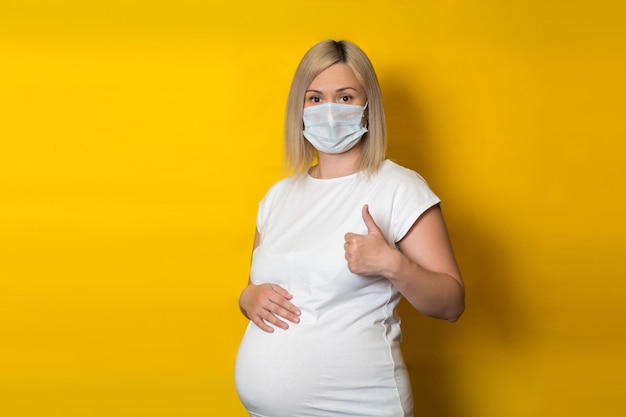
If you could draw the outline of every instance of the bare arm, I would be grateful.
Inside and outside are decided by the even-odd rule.
[[[464,285],[451,246],[440,207],[437,205],[426,211],[415,223],[410,230],[398,244],[399,250],[389,246],[380,230],[369,213],[367,206],[363,207],[363,217],[368,229],[368,235],[346,234],[346,257],[349,269],[354,273],[369,276],[377,275],[386,277],[416,309],[432,317],[456,321],[464,311]]]
[[[283,320],[285,319],[295,323],[299,323],[300,310],[289,301],[294,297],[283,288],[275,284],[270,283],[258,285],[252,284],[249,278],[248,284],[241,293],[239,299],[239,304],[241,312],[263,330],[270,333],[274,331],[273,327],[266,323],[270,323],[282,329],[286,329],[290,326]],[[253,250],[259,246],[260,242],[260,234],[256,230],[254,241]]]

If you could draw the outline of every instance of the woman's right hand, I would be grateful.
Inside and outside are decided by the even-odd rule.
[[[301,311],[291,303],[292,295],[283,288],[274,284],[260,284],[262,285],[249,284],[242,292],[239,300],[240,308],[245,315],[262,330],[272,334],[274,328],[268,324],[287,330],[289,326],[285,320],[298,324]]]

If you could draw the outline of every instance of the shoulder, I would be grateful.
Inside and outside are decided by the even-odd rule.
[[[382,210],[385,214],[378,218],[388,216],[388,236],[395,242],[399,242],[406,234],[421,215],[431,207],[439,203],[440,199],[430,188],[422,176],[414,171],[389,160],[385,160],[376,179],[377,183],[375,187],[378,191],[378,204],[372,204],[375,210],[384,201]]]
[[[431,206],[440,202],[439,198],[430,187],[422,176],[414,171],[389,160],[385,160],[379,174],[375,188],[379,190],[380,196],[391,201],[394,207],[403,207],[407,208],[411,211],[416,210],[421,212]]]
[[[258,205],[257,218],[257,229],[260,233],[264,230],[264,226],[271,213],[274,209],[282,204],[282,202],[289,201],[289,196],[294,187],[294,185],[297,181],[297,179],[293,177],[288,177],[279,180],[270,186],[261,200]]]
[[[302,179],[298,177],[294,176],[288,176],[290,177],[283,178],[279,180],[269,187],[264,197],[263,196],[263,201],[273,200],[274,199],[280,198],[286,194],[290,193]]]
[[[377,177],[378,180],[387,183],[391,182],[400,185],[404,184],[405,185],[429,188],[425,179],[418,173],[397,163],[390,160],[385,160],[382,165]]]

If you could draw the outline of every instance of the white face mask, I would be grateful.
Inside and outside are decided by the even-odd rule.
[[[320,152],[331,154],[338,154],[350,150],[368,130],[362,124],[363,114],[367,105],[363,106],[332,103],[323,104],[304,108],[303,119],[305,127],[303,133],[305,138]]]

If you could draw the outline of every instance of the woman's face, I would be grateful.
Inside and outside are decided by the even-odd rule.
[[[367,98],[364,90],[350,67],[342,62],[331,66],[319,74],[311,83],[306,92],[305,97],[304,107],[309,107],[330,102],[342,104],[360,105],[362,106],[366,104]]]

